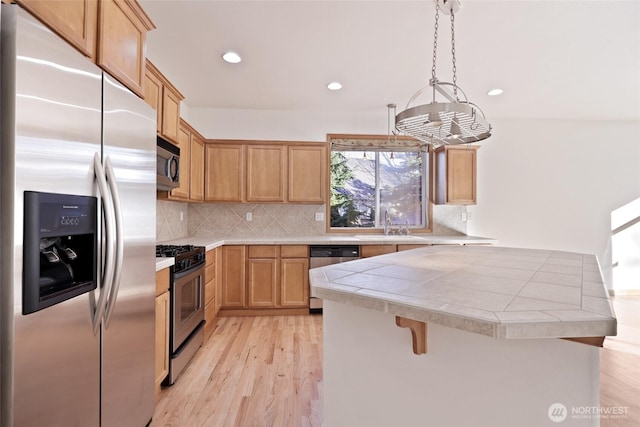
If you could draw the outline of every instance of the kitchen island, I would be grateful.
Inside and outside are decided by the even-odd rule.
[[[595,256],[565,252],[479,246],[433,246],[310,270],[311,293],[324,299],[323,347],[324,351],[324,425],[328,427],[361,425],[374,426],[510,426],[579,425],[599,426],[599,348],[605,336],[616,335],[616,322]]]

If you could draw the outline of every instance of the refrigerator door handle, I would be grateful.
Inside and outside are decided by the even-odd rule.
[[[111,289],[106,307],[105,322],[105,328],[108,328],[111,319],[114,311],[120,285],[120,281],[122,270],[124,246],[123,223],[122,211],[118,189],[114,171],[109,157],[107,156],[105,160],[105,169],[107,181],[110,190],[113,203],[113,209],[115,220],[115,236],[116,240],[115,263],[114,272]]]
[[[93,331],[95,336],[99,332],[100,326],[104,313],[107,301],[107,295],[113,280],[115,256],[114,250],[113,235],[115,228],[115,221],[112,201],[107,184],[105,172],[102,166],[99,154],[97,152],[94,156],[94,169],[98,190],[101,195],[104,215],[105,229],[105,247],[104,266],[102,274],[102,289],[93,316]],[[94,291],[91,295],[92,307],[95,300]]]

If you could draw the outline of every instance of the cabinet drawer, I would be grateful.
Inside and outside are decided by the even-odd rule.
[[[249,258],[277,258],[279,246],[275,245],[253,245],[249,247]]]
[[[205,304],[209,304],[214,298],[215,294],[215,281],[210,281],[205,284]]]
[[[207,265],[205,269],[205,283],[209,282],[214,281],[215,277],[215,265]]]
[[[280,248],[282,258],[308,258],[309,254],[308,245],[282,245]]]
[[[205,324],[204,328],[205,338],[206,340],[212,334],[215,328],[216,324],[216,316],[215,303],[216,302],[212,301],[205,305]]]
[[[169,268],[166,268],[157,272],[156,273],[156,296],[158,296],[165,292],[169,291],[170,283],[170,272]]]
[[[376,256],[396,252],[397,250],[397,245],[361,245],[361,257],[363,258]]]

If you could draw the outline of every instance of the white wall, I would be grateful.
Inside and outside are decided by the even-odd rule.
[[[468,234],[496,237],[503,246],[565,250],[597,254],[607,285],[612,289],[611,245],[611,212],[616,209],[640,197],[640,122],[615,122],[536,120],[494,120],[492,124],[495,130],[494,135],[484,143],[478,153],[478,205],[468,209],[473,218],[468,224]],[[640,255],[640,241],[635,251]]]
[[[501,246],[567,250],[596,254],[600,261],[607,286],[612,287],[610,235],[611,211],[640,197],[640,122],[491,119],[494,135],[482,144],[478,154],[478,205],[468,207],[473,219],[467,223],[467,234],[497,238]],[[325,141],[327,133],[387,134],[387,109],[382,105],[380,111],[365,113],[326,113],[189,108],[189,122],[207,138]]]

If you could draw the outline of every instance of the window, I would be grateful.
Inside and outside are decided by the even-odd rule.
[[[393,227],[408,225],[412,228],[428,229],[429,225],[428,163],[429,153],[409,145],[390,147],[386,136],[376,136],[375,139],[354,139],[342,138],[330,139],[332,145],[330,171],[331,176],[330,225],[332,229],[359,228],[383,228],[386,214]]]

